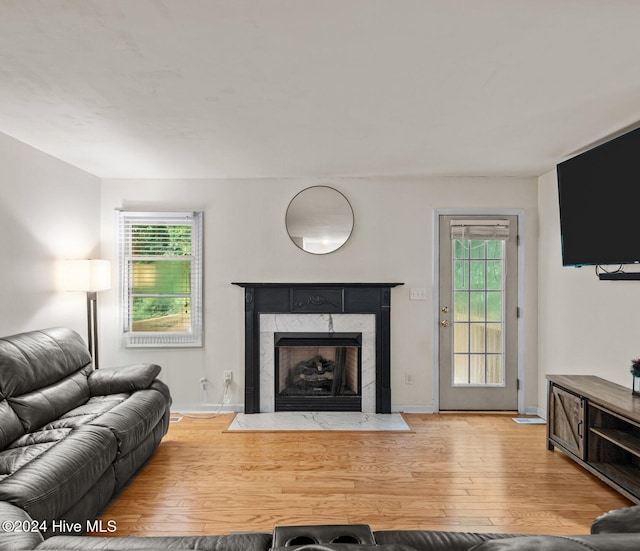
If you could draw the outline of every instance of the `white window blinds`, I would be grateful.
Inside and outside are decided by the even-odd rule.
[[[119,236],[123,332],[125,345],[131,347],[202,346],[202,271],[203,259],[202,234],[202,212],[141,212],[119,211]]]
[[[472,240],[500,240],[505,241],[509,240],[509,220],[503,219],[488,219],[484,220],[478,219],[457,219],[451,221],[450,225],[451,231],[451,239]]]

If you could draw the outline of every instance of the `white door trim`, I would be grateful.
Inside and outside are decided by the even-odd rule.
[[[434,209],[433,214],[433,227],[434,235],[432,264],[433,268],[433,295],[432,299],[433,307],[432,323],[433,331],[433,355],[432,359],[433,371],[433,407],[434,413],[439,413],[439,322],[440,318],[439,305],[439,232],[439,218],[443,215],[451,216],[490,215],[504,216],[508,215],[517,216],[518,222],[519,245],[518,250],[518,287],[517,291],[520,314],[517,321],[518,357],[518,372],[519,388],[517,392],[518,410],[519,414],[525,414],[525,389],[526,385],[525,372],[525,318],[523,309],[525,294],[525,213],[524,209]]]

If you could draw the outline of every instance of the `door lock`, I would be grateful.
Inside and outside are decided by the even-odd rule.
[[[444,306],[441,308],[441,312],[446,313],[450,312],[449,311],[449,310],[448,306]]]
[[[448,327],[450,326],[450,322],[447,320],[442,320],[440,323],[442,327]]]

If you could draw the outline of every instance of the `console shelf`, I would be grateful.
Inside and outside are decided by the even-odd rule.
[[[629,452],[638,457],[640,457],[640,442],[636,436],[628,434],[627,431],[615,429],[601,429],[591,428],[590,432],[603,438],[618,447]]]
[[[557,447],[582,466],[635,503],[640,503],[640,398],[632,395],[631,390],[595,376],[577,376],[549,375],[548,423],[548,449],[552,450]]]

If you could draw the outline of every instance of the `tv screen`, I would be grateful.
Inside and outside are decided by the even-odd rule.
[[[563,266],[628,264],[640,262],[640,129],[636,129],[557,165]]]

